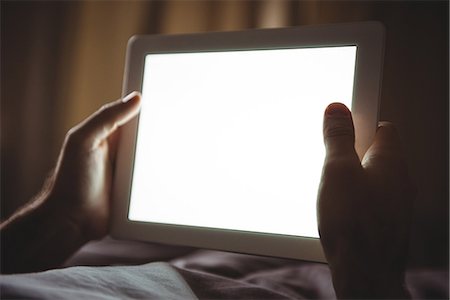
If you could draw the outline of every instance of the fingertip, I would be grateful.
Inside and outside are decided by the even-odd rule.
[[[342,103],[336,102],[329,104],[325,110],[325,117],[332,117],[330,118],[338,117],[349,118],[351,117],[351,113],[347,106]]]
[[[119,127],[128,122],[139,114],[141,99],[141,94],[135,91],[122,98],[104,105],[101,108],[82,123],[83,132],[86,140],[91,142],[94,146],[98,144],[98,142],[106,138]]]
[[[138,92],[134,92],[125,97],[123,103],[124,105],[117,117],[115,121],[118,126],[121,126],[129,121],[137,115],[138,115],[141,107],[141,94]],[[129,97],[127,97],[131,95],[133,96]]]
[[[133,102],[140,102],[141,97],[142,97],[141,93],[137,91],[134,91],[123,97],[121,101],[124,103]]]
[[[394,123],[387,121],[379,121],[376,133],[374,140],[374,143],[387,143],[391,145],[392,146],[399,146],[400,144],[400,137],[398,133],[397,129]]]
[[[123,123],[129,121],[130,117],[134,116],[139,113],[141,105],[142,96],[140,92],[136,91],[133,91],[133,92],[129,94],[122,99],[121,98],[121,103],[123,104],[122,108],[119,110],[122,110],[122,116],[127,116],[122,120],[118,120],[119,125],[123,124]]]
[[[395,124],[389,121],[379,121],[378,123],[377,130],[381,128],[387,128],[391,129],[396,130],[395,125]]]
[[[328,105],[325,110],[323,132],[324,140],[327,152],[327,156],[336,154],[339,155],[353,155],[354,149],[354,129],[353,122],[350,110],[342,103],[335,102]]]
[[[396,127],[394,123],[387,121],[379,121],[378,124],[376,132],[377,137],[378,136],[387,136],[384,138],[389,138],[391,139],[396,138],[394,139],[399,139],[399,135]]]
[[[395,125],[391,122],[383,121],[378,123],[377,130],[371,145],[364,156],[363,161],[363,165],[367,165],[371,164],[374,158],[393,159],[396,161],[403,161],[403,152],[401,140]]]

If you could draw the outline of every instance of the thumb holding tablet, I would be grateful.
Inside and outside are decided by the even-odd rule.
[[[324,140],[326,148],[327,158],[337,158],[341,159],[344,157],[353,160],[358,159],[354,146],[355,142],[355,138],[354,127],[350,110],[342,103],[331,103],[325,111],[323,134],[324,134]]]
[[[332,273],[334,287],[338,298],[404,298],[409,296],[403,286],[409,236],[410,219],[414,189],[410,181],[400,145],[399,137],[391,123],[382,122],[361,164],[354,147],[355,137],[351,113],[343,104],[333,103],[327,107],[324,118],[324,140],[326,148],[326,156],[319,191],[317,205],[318,225],[322,245]]]
[[[53,183],[51,193],[52,204],[62,211],[68,214],[68,218],[77,226],[84,237],[88,240],[102,237],[107,233],[110,214],[110,205],[111,189],[117,143],[117,129],[129,121],[139,113],[141,97],[138,92],[133,92],[124,98],[109,103],[103,106],[96,112],[69,131],[64,142],[53,178]]]
[[[2,272],[9,273],[39,271],[59,266],[82,245],[90,240],[103,237],[107,233],[110,215],[110,206],[111,190],[117,140],[117,129],[135,117],[139,111],[140,103],[140,94],[135,92],[125,98],[109,103],[69,131],[62,146],[55,170],[47,180],[41,192],[27,205],[20,209],[8,219],[0,224],[1,242],[8,247],[2,247]]]
[[[72,136],[79,136],[80,140],[76,142],[81,142],[89,147],[95,147],[105,139],[109,137],[116,129],[127,122],[139,112],[141,95],[137,92],[132,92],[123,98],[103,105],[100,109],[82,122],[70,130],[69,135]]]

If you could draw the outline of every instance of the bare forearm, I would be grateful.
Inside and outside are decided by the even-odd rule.
[[[40,271],[60,266],[64,261],[86,242],[75,223],[74,223],[61,212],[53,207],[48,200],[49,196],[46,195],[34,201],[26,207],[19,211],[1,225],[1,261],[2,273],[16,273]]]

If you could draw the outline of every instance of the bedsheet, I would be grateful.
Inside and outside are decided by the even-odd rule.
[[[108,238],[102,241],[91,243],[85,246],[60,269],[37,273],[13,275],[4,275],[0,277],[0,292],[2,298],[84,299],[127,299],[131,298],[154,299],[334,299],[335,295],[332,286],[328,265],[323,264],[208,250],[199,250],[190,248],[165,246],[156,244],[120,241]],[[417,269],[407,271],[406,283],[413,299],[449,299],[448,269]]]

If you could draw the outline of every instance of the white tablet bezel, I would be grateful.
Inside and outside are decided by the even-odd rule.
[[[356,135],[356,149],[360,158],[364,154],[371,142],[377,126],[381,83],[382,65],[384,49],[384,26],[377,22],[354,23],[322,25],[273,29],[262,29],[234,32],[220,32],[179,35],[160,35],[134,36],[129,41],[127,51],[123,90],[123,95],[136,91],[142,91],[142,85],[145,56],[152,53],[172,53],[239,50],[276,49],[357,45],[357,52],[352,109]],[[128,219],[128,215],[134,160],[138,117],[121,128],[120,141],[118,149],[113,190],[113,205],[111,223],[111,233],[112,237],[222,250],[322,262],[326,261],[318,238],[301,237],[188,226],[132,221]]]

